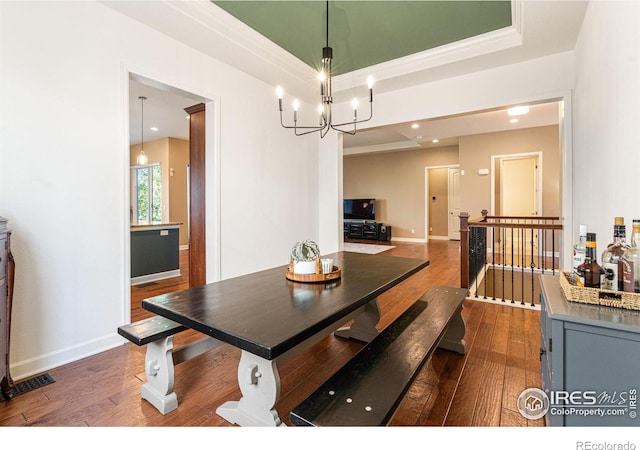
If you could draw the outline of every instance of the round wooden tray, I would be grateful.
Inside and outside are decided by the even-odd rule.
[[[301,274],[294,273],[288,266],[287,268],[286,273],[286,278],[292,281],[295,281],[309,283],[319,283],[339,279],[341,276],[341,270],[337,266],[333,266],[333,270],[328,273]]]

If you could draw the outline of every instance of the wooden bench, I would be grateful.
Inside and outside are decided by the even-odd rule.
[[[175,365],[197,356],[223,343],[213,338],[207,337],[183,346],[177,349],[173,349],[173,338],[176,334],[189,328],[161,316],[155,316],[129,324],[118,327],[118,333],[140,347],[146,345],[145,365],[146,383],[142,384],[141,396],[158,409],[163,415],[176,409],[178,405],[177,396],[173,389],[174,385],[174,369]]]
[[[468,289],[438,286],[431,289],[398,318],[363,348],[344,366],[291,412],[290,419],[293,424],[311,426],[379,426],[388,424],[404,396],[423,365],[437,347],[465,354],[464,336],[465,326],[461,313]]]

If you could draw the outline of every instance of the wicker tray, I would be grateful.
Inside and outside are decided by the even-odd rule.
[[[332,280],[340,279],[341,275],[341,269],[334,265],[331,272],[327,273],[321,273],[319,261],[316,265],[316,273],[312,274],[298,274],[293,271],[293,263],[291,262],[287,268],[286,273],[286,278],[292,281],[295,281],[309,283],[320,283]]]
[[[560,272],[560,285],[566,299],[573,302],[613,307],[632,310],[640,310],[640,294],[634,293],[582,287],[576,284],[576,278],[575,274],[564,272]]]

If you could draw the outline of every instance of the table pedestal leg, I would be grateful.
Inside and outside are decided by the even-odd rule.
[[[280,394],[280,380],[275,360],[267,360],[243,350],[241,356],[238,369],[238,380],[240,389],[243,397],[238,401],[229,401],[220,406],[215,412],[229,422],[244,426],[286,426],[279,417],[275,407]]]
[[[464,319],[462,315],[462,306],[453,318],[448,328],[438,346],[440,348],[457,352],[464,355],[466,351],[466,344],[463,338],[466,331],[466,327]]]
[[[365,305],[365,308],[363,312],[357,316],[351,326],[338,329],[334,334],[339,337],[353,339],[365,342],[370,342],[373,338],[379,334],[376,325],[380,318],[380,312],[377,300],[376,298]]]
[[[172,351],[173,347],[173,335],[160,340],[148,343],[145,359],[145,369],[147,382],[141,387],[141,397],[147,400],[159,410],[163,415],[176,409],[178,405],[177,394],[173,391],[174,383],[174,367]]]

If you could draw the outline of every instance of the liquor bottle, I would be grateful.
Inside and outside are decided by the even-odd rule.
[[[601,258],[602,266],[605,271],[605,275],[603,279],[602,288],[610,290],[622,291],[624,289],[622,276],[621,261],[622,256],[629,246],[626,242],[626,231],[623,218],[617,218],[614,227],[614,240],[603,253]],[[623,223],[618,223],[618,219]]]
[[[601,278],[604,273],[604,269],[597,263],[597,258],[596,233],[587,233],[586,247],[585,262],[577,267],[578,275],[578,285],[591,288],[600,288],[601,282]]]
[[[622,257],[623,283],[623,291],[630,292],[640,293],[640,219],[633,219],[632,232],[631,247],[626,250]]]
[[[624,217],[615,217],[614,220],[614,234],[613,241],[610,243],[609,243],[607,247],[612,245],[614,244],[616,239],[615,232],[615,226],[618,225],[625,225],[624,222]]]
[[[582,223],[579,227],[579,240],[574,244],[573,251],[573,272],[577,277],[577,267],[583,263],[585,258],[586,250],[586,244],[587,226]]]

